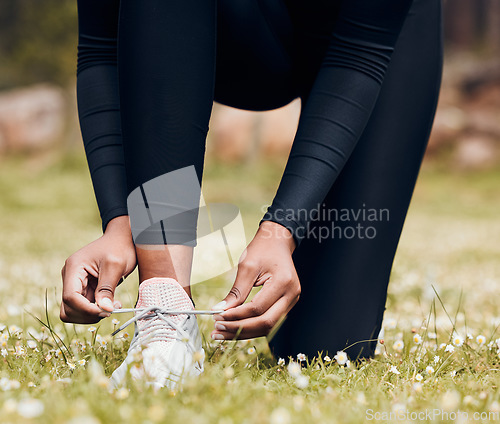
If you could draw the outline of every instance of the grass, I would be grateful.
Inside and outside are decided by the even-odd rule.
[[[4,356],[0,356],[0,423],[52,423],[89,424],[114,422],[147,423],[179,422],[192,423],[319,423],[400,422],[403,416],[409,422],[426,419],[435,422],[448,421],[466,412],[471,423],[500,419],[499,381],[500,313],[498,304],[500,265],[499,170],[466,174],[444,171],[428,163],[424,167],[412,203],[394,265],[384,322],[384,342],[373,360],[347,366],[339,365],[335,359],[308,358],[297,371],[273,362],[264,339],[220,344],[205,340],[207,355],[203,376],[187,382],[182,392],[158,391],[131,384],[130,389],[109,393],[106,378],[123,358],[130,339],[122,336],[110,337],[114,325],[107,318],[94,328],[64,324],[59,321],[60,271],[66,257],[100,235],[100,224],[82,152],[64,156],[50,155],[34,160],[13,157],[3,160],[0,169],[0,293],[2,297],[0,342]],[[240,207],[249,241],[262,214],[262,206],[270,203],[284,164],[270,161],[244,166],[207,162],[204,192],[208,202],[232,202]],[[211,306],[228,292],[234,271],[193,287],[199,309]],[[137,278],[136,272],[118,290],[117,296],[127,307],[134,303]],[[203,335],[208,336],[212,326],[211,318],[199,318]],[[453,333],[458,333],[464,341],[452,340]]]

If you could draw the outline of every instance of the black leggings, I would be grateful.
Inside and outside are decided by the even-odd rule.
[[[440,86],[442,59],[440,0],[414,0],[409,11],[397,11],[406,17],[401,28],[385,32],[376,28],[382,39],[356,45],[346,28],[353,20],[341,19],[341,0],[79,0],[78,104],[83,139],[104,229],[111,218],[127,214],[126,197],[136,187],[160,175],[193,164],[201,182],[206,138],[213,100],[238,108],[253,110],[272,110],[300,97],[303,106],[296,140],[270,218],[290,228],[299,245],[292,256],[302,285],[302,296],[270,343],[275,356],[332,354],[356,342],[376,338],[381,327],[391,267],[432,124]],[[330,94],[314,85],[329,46],[332,29],[337,28],[337,49],[328,57],[335,91]],[[297,215],[291,220],[276,213],[278,206],[290,205],[296,210],[323,201],[324,211],[306,227]],[[347,350],[351,358],[372,356],[376,341],[356,343]],[[389,4],[396,9],[404,0],[380,0],[381,22],[390,14]],[[321,93],[338,116],[318,115],[324,105]],[[351,4],[366,2],[367,14],[359,19],[369,20],[374,0],[355,0]],[[352,25],[351,31],[373,31],[374,25]],[[320,143],[325,138],[334,144]],[[324,70],[322,84],[329,69]]]

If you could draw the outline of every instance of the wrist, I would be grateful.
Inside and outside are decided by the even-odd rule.
[[[130,220],[128,215],[123,215],[114,218],[110,220],[106,227],[104,234],[107,235],[117,235],[126,236],[132,238],[131,231]]]
[[[285,244],[292,254],[296,247],[295,241],[292,234],[290,230],[278,223],[271,221],[263,221],[260,225],[256,235],[260,237],[265,239],[269,239]]]

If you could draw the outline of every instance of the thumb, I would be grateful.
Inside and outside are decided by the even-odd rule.
[[[238,267],[237,274],[233,286],[226,297],[220,302],[212,307],[212,310],[226,310],[240,305],[244,303],[255,283],[258,273],[256,268],[248,265],[243,262],[241,262]]]
[[[95,296],[96,304],[102,309],[111,313],[114,309],[114,292],[122,277],[122,268],[117,262],[105,261],[99,271],[98,282],[95,292]]]

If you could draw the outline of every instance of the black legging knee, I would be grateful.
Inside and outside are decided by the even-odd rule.
[[[277,195],[267,217],[290,228],[298,244],[293,256],[302,287],[302,296],[269,345],[277,356],[314,355],[319,351],[331,354],[347,347],[350,357],[373,355],[375,341],[363,342],[376,337],[381,325],[392,263],[434,116],[440,84],[442,55],[440,0],[383,0],[381,23],[372,40],[363,33],[375,25],[350,27],[351,20],[338,18],[343,13],[354,15],[352,10],[341,12],[340,1],[268,0],[120,0],[79,0],[79,32],[78,99],[82,133],[104,229],[111,218],[127,213],[126,196],[138,186],[155,177],[193,164],[201,182],[207,130],[213,100],[242,109],[265,110],[282,106],[300,96],[304,108],[291,156]],[[311,220],[307,233],[307,219],[279,214],[289,204],[294,211],[307,210],[324,199],[323,210],[330,211],[330,218]],[[333,220],[332,216],[345,210],[365,212],[372,210],[385,211],[380,219]],[[367,15],[359,18],[370,24],[372,0],[356,0],[351,3],[365,2]],[[406,15],[400,34],[397,21]],[[317,235],[328,230],[331,234],[323,239]],[[331,32],[337,35],[332,46]]]

